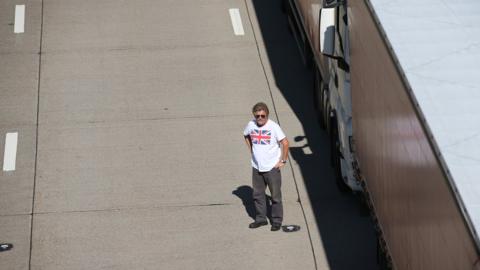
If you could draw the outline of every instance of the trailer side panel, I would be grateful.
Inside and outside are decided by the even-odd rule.
[[[472,269],[477,257],[476,248],[447,180],[432,148],[424,128],[398,69],[365,1],[349,1],[349,9],[351,48],[351,74],[353,118],[353,127],[357,157],[371,197],[390,252],[392,256],[395,269]]]

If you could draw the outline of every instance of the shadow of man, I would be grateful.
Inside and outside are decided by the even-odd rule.
[[[255,207],[253,199],[253,189],[249,186],[244,185],[239,187],[235,190],[231,192],[241,199],[247,213],[249,217],[251,217],[254,221],[256,214]],[[267,216],[270,221],[271,219],[271,197],[267,195],[266,194],[267,202]]]
[[[253,199],[253,189],[249,186],[244,185],[237,188],[236,190],[232,191],[232,194],[236,195],[238,197],[242,200],[243,204],[248,215],[250,217],[255,220],[255,209]]]

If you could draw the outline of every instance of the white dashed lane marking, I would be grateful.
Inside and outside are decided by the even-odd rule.
[[[15,8],[15,18],[14,29],[14,33],[24,33],[25,12],[25,5],[16,5]]]
[[[17,146],[18,138],[18,132],[14,132],[12,133],[7,133],[6,136],[5,143],[4,156],[3,167],[3,171],[13,171],[15,170],[16,162]]]
[[[233,9],[229,9],[230,16],[233,28],[235,35],[239,36],[240,35],[244,35],[244,30],[241,18],[240,13],[238,8],[231,8]]]

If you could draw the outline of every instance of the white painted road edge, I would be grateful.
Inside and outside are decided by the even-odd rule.
[[[12,133],[7,133],[6,136],[5,143],[4,156],[3,167],[3,171],[13,171],[15,170],[16,162],[17,146],[18,138],[18,132],[14,132]]]
[[[244,30],[241,18],[240,13],[238,8],[231,8],[233,9],[229,9],[230,16],[233,28],[235,35],[239,36],[240,35],[244,35]]]
[[[24,33],[25,12],[25,5],[16,5],[15,8],[15,18],[14,29],[14,33]]]

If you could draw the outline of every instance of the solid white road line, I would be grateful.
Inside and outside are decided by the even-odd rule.
[[[5,143],[4,156],[3,167],[3,171],[13,171],[15,170],[16,160],[17,148],[18,136],[18,132],[13,132],[15,133],[7,133],[6,136]]]
[[[24,33],[25,12],[25,5],[16,5],[15,8],[15,18],[14,29],[14,33]]]
[[[229,11],[232,23],[233,28],[235,35],[244,35],[244,30],[241,18],[240,13],[238,8],[231,8],[233,9],[229,9]]]

